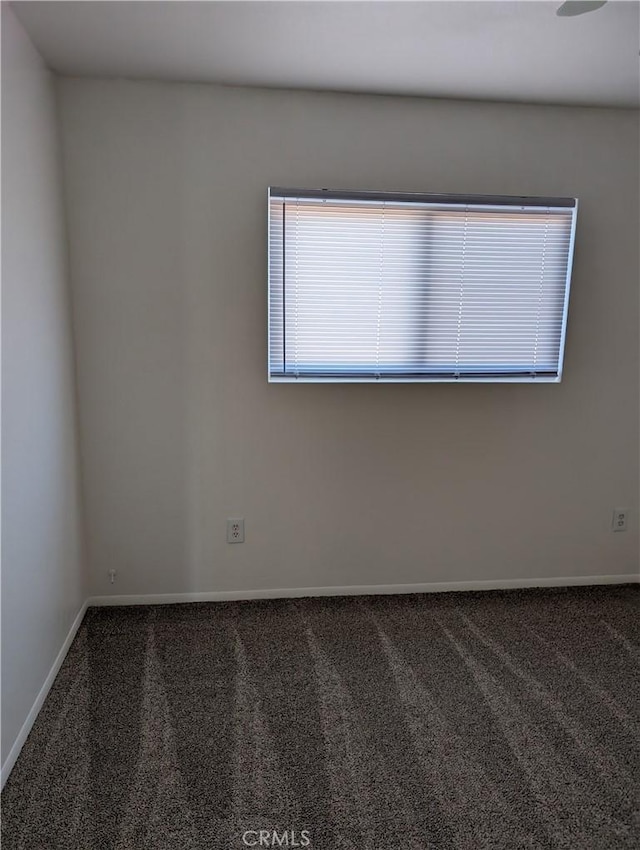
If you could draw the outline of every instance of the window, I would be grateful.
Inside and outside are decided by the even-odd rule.
[[[269,381],[559,381],[561,376],[577,205],[576,199],[359,193],[271,188],[269,194]]]

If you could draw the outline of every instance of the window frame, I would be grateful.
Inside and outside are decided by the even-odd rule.
[[[274,186],[268,188],[267,249],[268,282],[267,291],[267,375],[269,383],[561,383],[563,373],[570,292],[574,255],[578,205],[578,199],[567,197],[444,194],[323,189],[303,189]],[[356,375],[302,375],[274,373],[272,369],[272,302],[271,293],[273,284],[271,272],[272,244],[271,212],[273,199],[291,200],[300,199],[319,200],[406,203],[413,205],[436,204],[459,209],[464,209],[470,206],[487,206],[496,210],[516,207],[538,211],[542,208],[563,208],[572,213],[568,252],[557,374],[544,374],[518,373],[513,375],[493,373],[455,375],[451,373],[440,374]],[[282,279],[278,285],[285,287],[284,265]]]

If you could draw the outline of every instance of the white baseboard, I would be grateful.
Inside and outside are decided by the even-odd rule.
[[[81,624],[88,606],[89,601],[85,600],[81,607],[39,692],[26,718],[10,751],[1,767],[0,780],[0,788],[3,788],[11,772],[43,704]]]
[[[326,596],[342,596],[428,593],[545,587],[560,587],[639,583],[640,578],[638,574],[559,577],[531,579],[508,579],[415,583],[407,584],[340,586],[285,588],[221,591],[191,592],[156,594],[96,596],[88,598],[88,606],[117,606],[167,604],[194,602],[239,601],[243,600]]]

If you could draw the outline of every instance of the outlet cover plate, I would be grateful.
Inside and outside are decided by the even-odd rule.
[[[617,532],[627,531],[627,520],[628,510],[625,508],[615,508],[613,513],[612,524],[612,531]]]
[[[233,544],[234,543],[242,543],[245,541],[244,520],[243,518],[232,518],[227,520],[227,543]]]

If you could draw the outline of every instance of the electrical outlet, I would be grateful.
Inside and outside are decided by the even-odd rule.
[[[227,543],[242,543],[245,541],[244,522],[243,518],[227,519]]]
[[[117,576],[117,571],[114,569],[108,570],[108,574],[110,579],[110,584],[114,584],[116,576]]]
[[[612,524],[612,531],[616,532],[627,531],[627,517],[628,511],[624,508],[616,508],[613,513]]]

